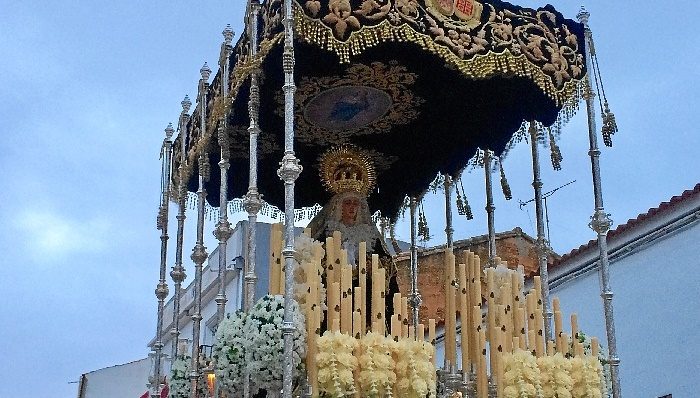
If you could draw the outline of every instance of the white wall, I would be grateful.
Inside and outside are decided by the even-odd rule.
[[[84,385],[84,393],[83,398],[138,398],[147,390],[146,386],[150,369],[150,362],[148,358],[91,372],[85,374]]]
[[[649,245],[634,253],[611,264],[611,287],[614,294],[613,301],[618,351],[621,360],[620,373],[623,396],[629,397],[658,397],[672,393],[674,398],[695,398],[699,396],[697,385],[700,381],[700,345],[697,340],[700,329],[700,260],[698,256],[698,243],[700,239],[700,222],[691,225]],[[552,295],[560,297],[563,311],[567,314],[574,312],[578,313],[580,328],[585,332],[599,337],[603,345],[607,346],[598,272],[591,272],[552,290]]]

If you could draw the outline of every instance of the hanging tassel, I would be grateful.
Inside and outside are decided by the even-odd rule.
[[[466,216],[467,220],[473,220],[473,215],[472,210],[467,199],[466,193],[465,193],[462,182],[460,177],[459,186],[456,190],[457,194],[457,204],[456,202],[458,213],[459,215]],[[461,187],[461,193],[459,192]]]
[[[418,231],[417,231],[421,241],[429,241],[430,237],[429,229],[425,215],[422,203],[421,203],[419,211],[418,226]]]
[[[560,149],[557,144],[553,133],[551,128],[548,129],[549,135],[549,140],[550,152],[551,162],[554,170],[559,171],[561,170],[561,163],[563,159]]]
[[[602,133],[604,144],[608,147],[612,147],[612,135],[618,132],[618,128],[614,114],[610,111],[607,100],[606,100],[604,104],[604,111],[602,116],[603,122],[602,129]]]
[[[474,218],[473,215],[472,210],[467,199],[466,194],[464,197],[464,209],[467,220],[471,220]]]
[[[464,216],[462,215],[466,215],[464,205],[461,194],[460,194],[459,190],[457,190],[457,194],[456,205],[458,214]]]
[[[511,200],[512,198],[512,193],[510,187],[506,178],[501,159],[498,160],[500,171],[500,179],[502,190],[506,200]]]

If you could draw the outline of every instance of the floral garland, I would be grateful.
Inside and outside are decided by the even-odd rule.
[[[410,339],[400,339],[395,346],[395,354],[396,362],[395,369],[397,380],[394,393],[397,397],[415,398],[436,397],[436,371],[431,359],[434,349],[432,345],[424,342]]]
[[[284,351],[282,327],[284,316],[284,298],[280,295],[266,295],[259,300],[249,312],[243,327],[244,343],[244,356],[247,368],[250,374],[254,394],[262,390],[271,391],[279,391],[282,386],[282,379],[284,364]],[[302,365],[302,359],[305,355],[306,349],[306,330],[303,316],[296,301],[292,301],[292,321],[295,328],[293,336],[293,362],[295,370],[295,378],[299,378]]]
[[[320,392],[326,396],[334,398],[340,398],[349,396],[353,396],[356,392],[356,388],[354,378],[354,373],[358,367],[358,359],[352,354],[359,344],[358,340],[348,335],[337,332],[326,331],[317,341],[318,347],[318,352],[316,356],[317,365],[319,370],[318,374],[319,388]]]
[[[360,339],[360,348],[359,364],[360,370],[358,380],[359,389],[362,397],[374,398],[389,397],[393,396],[393,387],[397,379],[396,374],[394,369],[395,365],[392,355],[396,350],[396,342],[390,337],[386,337],[381,334],[370,332]]]
[[[215,336],[215,343],[213,349],[213,355],[216,365],[215,369],[216,379],[222,392],[230,396],[234,396],[241,392],[243,371],[244,367],[244,346],[246,338],[243,334],[243,326],[246,320],[246,313],[239,311],[234,314],[228,314],[218,327]]]
[[[557,353],[553,356],[548,356],[537,358],[537,364],[540,370],[540,380],[542,388],[542,394],[543,398],[572,398],[571,390],[573,389],[573,380],[571,376],[571,371],[572,365],[570,360],[560,353]]]
[[[540,384],[541,375],[538,367],[536,358],[530,353],[520,349],[511,354],[503,354],[504,373],[503,382],[503,398],[538,398],[542,397],[542,388]]]

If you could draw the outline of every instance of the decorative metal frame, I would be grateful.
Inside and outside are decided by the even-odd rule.
[[[544,318],[544,327],[545,339],[550,342],[553,338],[551,324],[553,313],[551,308],[547,258],[548,250],[548,243],[545,237],[545,228],[544,211],[542,189],[543,184],[541,180],[538,138],[539,133],[536,121],[531,121],[529,128],[532,157],[533,177],[533,181],[532,185],[534,189],[536,214],[537,241],[536,246],[541,283],[542,293],[542,302]]]
[[[257,183],[258,137],[260,133],[260,128],[258,123],[260,95],[259,90],[259,68],[251,72],[250,95],[248,106],[250,121],[248,129],[249,137],[249,187],[243,203],[248,215],[248,234],[244,275],[245,283],[243,309],[249,311],[254,302],[257,281],[256,268],[257,242],[257,215],[262,206],[261,196],[258,191]],[[249,55],[253,59],[258,53],[258,17],[260,10],[260,3],[256,0],[249,0],[247,7],[247,15],[248,35],[250,40]],[[244,398],[248,398],[250,394],[250,376],[246,370],[243,380],[243,388]]]
[[[285,245],[282,253],[285,261],[284,319],[282,328],[284,344],[283,398],[292,398],[293,374],[293,334],[295,330],[291,311],[293,296],[294,281],[293,277],[294,261],[294,202],[295,182],[303,169],[294,152],[294,96],[296,88],[294,80],[294,20],[292,0],[284,0],[284,51],[282,56],[284,76],[284,83],[283,90],[285,99],[284,114],[285,118],[284,145],[285,151],[277,174],[284,183],[285,197],[285,230],[284,235]]]
[[[161,176],[162,180],[161,195],[161,201],[157,218],[157,228],[162,232],[160,237],[161,243],[159,281],[154,292],[158,300],[157,315],[156,338],[153,348],[155,357],[154,359],[153,380],[150,382],[152,390],[151,397],[159,397],[160,392],[162,365],[162,354],[163,344],[162,340],[163,330],[163,322],[164,302],[169,293],[166,278],[167,254],[167,242],[169,237],[167,233],[168,221],[168,214],[170,195],[170,177],[172,148],[173,142],[171,139],[174,133],[173,125],[169,123],[165,130],[166,137],[163,142],[161,153],[162,161],[162,165]]]
[[[228,213],[226,204],[219,207],[219,220],[213,233],[218,240],[218,270],[219,290],[215,298],[217,306],[217,315],[218,325],[225,317],[226,294],[225,290],[226,286],[227,256],[227,243],[233,232],[231,224],[228,220]],[[220,118],[218,129],[218,138],[221,154],[221,159],[219,163],[220,169],[220,203],[226,203],[228,192],[228,175],[230,151],[228,143],[228,135],[226,131],[226,117],[225,115]],[[233,30],[228,24],[222,33],[224,37],[221,52],[219,65],[222,71],[221,93],[224,98],[228,98],[228,72],[229,58],[233,52],[233,48],[231,44],[234,34]]]
[[[612,301],[613,295],[610,285],[610,273],[607,243],[607,234],[612,224],[610,214],[606,213],[603,202],[601,176],[599,159],[600,155],[597,138],[595,114],[594,95],[589,79],[586,79],[585,91],[583,95],[586,103],[588,122],[589,144],[589,155],[591,160],[595,210],[589,225],[597,234],[597,240],[599,251],[601,289],[608,347],[608,359],[611,373],[613,398],[621,398],[621,391],[619,375],[619,368],[620,360],[617,353],[616,336]],[[582,7],[577,15],[578,21],[584,25],[586,42],[588,50],[585,58],[587,63],[592,66],[592,58],[595,53],[592,35],[588,22],[590,14]]]
[[[170,275],[174,283],[173,312],[173,326],[171,330],[172,358],[173,361],[178,357],[178,343],[180,332],[180,310],[181,288],[182,284],[186,277],[183,261],[184,225],[186,218],[186,204],[187,192],[186,183],[183,178],[184,174],[182,170],[187,159],[186,150],[187,125],[190,118],[188,114],[192,104],[187,94],[181,103],[182,109],[179,119],[178,127],[181,140],[181,146],[177,200],[178,205],[177,224],[176,243],[175,264],[171,270]]]
[[[445,173],[443,183],[444,187],[445,199],[445,215],[446,225],[445,229],[446,237],[446,243],[447,247],[453,247],[453,236],[454,230],[453,226],[452,209],[452,198],[451,200],[453,181],[451,176]]]
[[[209,255],[204,244],[204,224],[206,192],[204,186],[205,179],[208,179],[208,165],[206,149],[199,157],[198,200],[197,234],[197,239],[191,255],[191,258],[195,264],[194,293],[194,313],[192,316],[193,330],[192,339],[193,339],[190,377],[191,383],[191,398],[198,398],[197,394],[200,372],[199,364],[200,348],[200,333],[202,316],[201,311],[202,280],[203,266]],[[205,130],[206,124],[207,93],[209,86],[208,80],[211,74],[211,71],[206,63],[200,70],[201,78],[199,84],[199,114],[201,118],[200,125],[201,132]]]
[[[488,229],[488,254],[489,258],[488,260],[489,266],[494,267],[496,266],[495,261],[496,254],[495,223],[494,217],[495,207],[493,200],[492,164],[493,153],[487,149],[483,151],[483,164],[485,173],[486,199],[486,206]]]
[[[411,248],[410,267],[411,265],[411,291],[410,302],[412,309],[412,318],[413,336],[418,336],[419,313],[419,309],[422,302],[422,299],[418,290],[418,258],[416,240],[417,236],[416,219],[416,211],[418,203],[417,199],[411,196],[409,205],[410,209]]]

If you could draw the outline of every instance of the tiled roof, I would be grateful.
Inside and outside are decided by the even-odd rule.
[[[669,201],[663,202],[656,207],[650,208],[647,212],[639,214],[636,218],[628,220],[627,222],[608,232],[608,239],[612,238],[644,223],[659,215],[671,210],[683,202],[700,194],[700,182],[693,189],[687,190],[680,195],[672,197]],[[597,239],[594,239],[564,255],[559,259],[553,263],[550,267],[555,267],[592,248],[597,245]]]

